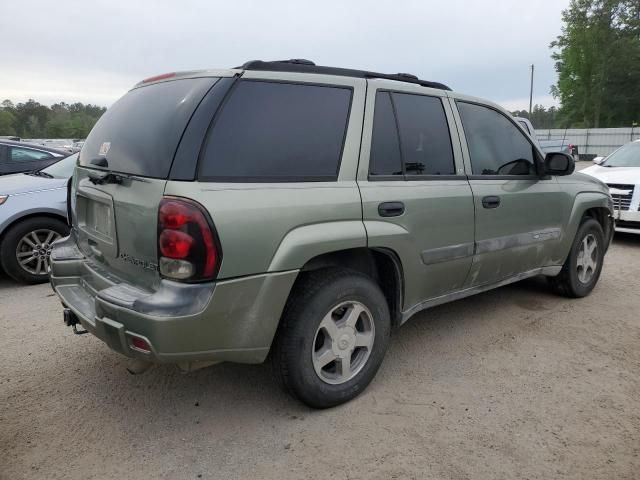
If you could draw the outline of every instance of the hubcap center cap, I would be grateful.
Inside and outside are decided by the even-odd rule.
[[[341,358],[349,356],[355,348],[355,344],[356,340],[355,335],[355,331],[351,328],[345,327],[340,329],[339,333],[333,345],[333,349],[336,356]]]

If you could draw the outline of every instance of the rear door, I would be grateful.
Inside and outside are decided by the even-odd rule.
[[[560,240],[562,220],[565,213],[561,208],[565,203],[554,177],[540,177],[538,173],[542,159],[540,154],[531,141],[515,124],[512,118],[495,107],[479,103],[471,99],[459,98],[452,102],[461,132],[464,132],[463,145],[467,161],[466,165],[475,205],[475,255],[467,286],[476,286],[496,282],[552,263],[552,255]]]
[[[159,203],[163,195],[174,157],[184,131],[199,103],[216,84],[217,78],[204,77],[162,81],[133,89],[106,111],[88,137],[79,156],[79,165],[74,176],[74,225],[79,247],[91,261],[96,270],[107,276],[132,282],[141,287],[153,288],[159,281],[157,262],[157,220]]]
[[[406,282],[405,286],[403,311],[408,311],[421,302],[461,289],[464,284],[472,262],[474,235],[474,208],[471,190],[464,174],[463,160],[452,114],[445,91],[381,80],[369,80],[361,158],[358,177],[363,206],[363,217],[370,247],[392,249],[400,258]]]

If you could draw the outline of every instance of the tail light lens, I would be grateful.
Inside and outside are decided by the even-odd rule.
[[[181,281],[195,282],[213,280],[217,275],[222,257],[220,246],[214,227],[207,213],[201,205],[191,200],[175,197],[164,197],[160,204],[158,216],[158,251],[160,272],[163,277]]]

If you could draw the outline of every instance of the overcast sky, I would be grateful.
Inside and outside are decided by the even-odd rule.
[[[78,101],[108,106],[142,78],[169,71],[236,66],[250,59],[308,58],[321,65],[359,68],[389,73],[406,72],[450,85],[454,90],[491,99],[510,109],[528,108],[529,82],[529,64],[536,64],[534,102],[549,106],[556,103],[548,92],[556,77],[548,46],[560,32],[562,11],[570,0],[394,0],[318,0],[314,1],[182,0],[21,0],[3,2],[0,35],[0,100],[8,98],[18,103],[31,97],[44,104]]]

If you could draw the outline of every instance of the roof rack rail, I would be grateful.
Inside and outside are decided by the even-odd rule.
[[[274,71],[304,73],[312,73],[361,78],[375,78],[386,79],[416,84],[427,87],[444,90],[452,90],[447,85],[437,82],[422,80],[416,76],[408,73],[386,74],[362,70],[323,66],[319,66],[307,59],[291,59],[289,60],[266,61],[258,60],[251,60],[236,68],[238,69],[260,71]]]

